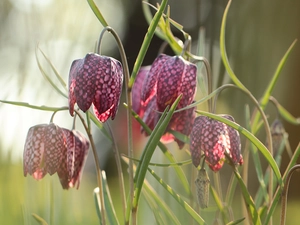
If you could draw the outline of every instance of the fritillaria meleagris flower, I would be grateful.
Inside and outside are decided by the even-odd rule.
[[[284,137],[285,131],[284,127],[282,123],[279,119],[277,119],[271,124],[270,129],[272,137],[273,149],[273,155],[276,156],[280,148],[283,141],[284,141]]]
[[[62,129],[53,123],[48,124],[43,124],[34,126],[29,129],[26,140],[24,149],[23,158],[23,164],[24,176],[28,174],[32,175],[37,180],[41,179],[48,173],[52,176],[57,170],[57,169],[61,164],[64,152],[66,151],[65,138]]]
[[[210,168],[214,171],[220,170],[225,160],[225,155],[226,153],[233,163],[237,165],[241,165],[243,163],[243,159],[241,154],[241,150],[240,137],[238,131],[227,125],[223,123],[205,116],[198,116],[195,120],[190,136],[190,148],[192,159],[194,166],[199,167],[202,152],[204,153],[205,159]],[[234,121],[233,117],[226,115],[220,115],[223,117],[232,121]]]
[[[71,115],[73,116],[75,102],[81,110],[85,112],[90,108],[92,103],[94,106],[94,111],[96,116],[101,122],[105,122],[110,116],[113,120],[117,112],[122,88],[123,78],[123,71],[121,63],[114,58],[103,56],[94,53],[90,53],[85,56],[85,58],[76,60],[72,63],[69,76],[69,110]]]
[[[64,152],[62,162],[60,167],[58,168],[57,173],[60,179],[61,184],[64,189],[68,189],[70,187],[74,187],[76,184],[76,188],[78,189],[80,182],[82,172],[87,155],[89,147],[89,142],[79,131],[66,129],[62,128],[66,138],[67,151]]]
[[[142,76],[144,80],[142,85],[139,81],[133,88],[133,101],[140,101],[140,106],[137,102],[133,104],[141,108],[133,107],[138,109],[138,113],[145,123],[153,130],[161,114],[157,112],[163,112],[167,106],[172,105],[179,95],[182,94],[182,98],[179,103],[177,109],[183,108],[189,105],[193,102],[196,91],[196,87],[197,67],[193,64],[185,60],[180,56],[169,56],[161,53],[154,61],[150,68],[146,68],[145,72],[141,71],[137,76],[137,80],[140,80],[139,76]],[[174,114],[166,131],[173,130],[188,135],[190,134],[195,116],[194,112],[195,108],[191,108]],[[169,133],[167,133],[162,137],[162,141],[170,141],[175,139],[181,149],[183,147],[184,143],[179,140]],[[138,95],[134,94],[135,88],[140,95],[140,99]]]
[[[74,130],[72,131],[62,128],[52,123],[48,124],[41,124],[30,128],[28,132],[25,144],[23,156],[23,164],[24,176],[31,175],[37,180],[41,179],[48,173],[52,175],[57,172],[64,190],[74,186],[77,184],[77,188],[79,187],[80,177],[89,147],[89,141],[79,132]]]

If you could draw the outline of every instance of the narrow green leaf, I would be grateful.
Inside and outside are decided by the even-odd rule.
[[[297,118],[290,114],[281,104],[278,103],[276,104],[278,111],[282,117],[284,119],[290,123],[296,125],[300,125],[300,117]]]
[[[97,187],[96,189],[95,187],[93,194],[94,194],[94,198],[95,202],[96,210],[98,217],[100,225],[102,225],[102,220],[101,209],[100,196],[99,191],[99,187]]]
[[[161,137],[164,133],[179,102],[182,96],[180,95],[172,105],[168,113],[164,112],[150,136],[150,137],[144,149],[143,153],[141,157],[142,162],[138,165],[135,176],[135,193],[133,201],[133,207],[136,207],[138,203],[143,183],[149,163],[153,154],[155,149],[159,142]]]
[[[282,186],[279,186],[277,189],[275,194],[274,194],[272,203],[269,208],[267,214],[266,219],[265,217],[264,225],[268,225],[271,217],[273,216],[274,212],[279,201],[281,196],[282,190]],[[287,175],[289,170],[296,164],[298,159],[300,155],[300,143],[299,143],[295,151],[293,156],[290,161],[289,164],[286,169],[282,179],[284,183],[286,181]]]
[[[248,191],[248,190],[239,173],[237,169],[235,168],[233,168],[234,174],[235,174],[241,189],[247,207],[253,223],[255,225],[260,225],[261,223],[259,215],[252,198]]]
[[[236,76],[233,71],[231,67],[227,56],[225,42],[225,32],[227,16],[230,7],[231,1],[232,0],[229,0],[224,12],[222,21],[221,25],[220,38],[220,47],[221,57],[222,59],[226,70],[233,82],[239,87],[243,89],[247,89],[246,88],[240,81]]]
[[[60,83],[67,93],[68,91],[68,89],[65,82],[61,76],[58,72],[54,65],[53,65],[51,61],[42,50],[38,47],[37,47],[40,51],[50,66],[55,74]]]
[[[244,218],[242,218],[228,223],[225,225],[235,225],[240,223],[246,219]]]
[[[37,222],[42,225],[48,225],[48,223],[41,217],[34,213],[32,213],[32,215]]]
[[[264,95],[262,97],[261,103],[261,107],[264,109],[266,106],[272,93],[276,83],[283,68],[289,56],[297,41],[298,40],[294,40],[293,42],[284,55],[280,61],[270,82],[268,86],[265,91]]]
[[[187,213],[189,213],[196,222],[201,225],[205,224],[205,223],[202,217],[197,213],[195,211],[188,203],[181,198],[179,194],[178,194],[168,185],[163,181],[163,179],[158,176],[152,169],[148,168],[148,170],[153,176],[165,189],[181,206],[185,209]]]
[[[179,179],[179,181],[183,186],[188,195],[191,196],[191,192],[189,183],[181,167],[174,167],[174,169]],[[172,163],[177,163],[177,162],[173,155],[167,148],[163,143],[159,142],[158,145],[158,146],[161,150],[167,159]],[[134,117],[139,123],[143,128],[145,132],[149,135],[152,133],[151,129],[147,126],[137,114],[133,111],[132,110],[132,114]]]
[[[151,162],[148,164],[152,166],[163,167],[178,167],[191,164],[191,159],[190,159],[188,160],[187,160],[175,163],[164,163],[166,164],[158,163]],[[140,160],[135,158],[131,158],[125,155],[121,156],[124,157],[140,163],[141,162]]]
[[[87,0],[88,3],[90,7],[100,22],[103,26],[103,27],[107,27],[108,25],[108,23],[107,23],[99,9],[93,0]]]
[[[68,107],[51,107],[42,105],[42,106],[31,105],[31,104],[25,102],[11,101],[4,100],[0,100],[0,102],[13,105],[25,107],[39,110],[48,111],[53,111],[53,112],[57,111],[68,110]]]
[[[131,76],[128,86],[131,88],[135,80],[137,73],[140,68],[145,56],[153,36],[155,32],[156,28],[166,6],[168,1],[166,0],[162,0],[161,7],[160,5],[159,9],[154,16],[150,24],[147,32],[145,36],[141,47],[136,60],[134,66]]]
[[[103,189],[104,200],[106,212],[107,218],[110,223],[110,224],[114,225],[118,225],[119,223],[118,219],[117,221],[117,216],[114,208],[110,193],[109,188],[106,177],[106,175],[105,171],[102,171]]]
[[[196,112],[202,115],[206,116],[224,123],[230,126],[235,129],[241,133],[253,143],[259,150],[265,158],[269,164],[272,168],[277,179],[280,185],[282,185],[282,180],[281,176],[280,171],[273,157],[265,146],[250,132],[243,127],[234,122],[220,116],[210,113],[202,111],[198,111],[198,109]]]
[[[35,53],[36,57],[36,60],[39,68],[41,72],[44,77],[57,92],[61,95],[67,98],[68,98],[68,95],[60,90],[57,86],[48,75],[44,70],[40,63],[40,62],[37,55],[37,49]]]

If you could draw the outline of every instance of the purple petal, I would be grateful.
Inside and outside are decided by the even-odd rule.
[[[113,58],[102,56],[102,60],[98,62],[100,66],[99,75],[97,76],[95,89],[96,89],[94,100],[93,102],[96,109],[97,118],[102,122],[105,122],[110,116],[114,119],[118,108],[120,97],[122,91],[123,75],[123,71],[121,63]]]
[[[141,117],[143,116],[140,114],[141,110],[141,98],[143,87],[144,80],[145,80],[150,70],[151,66],[143,66],[145,67],[141,67],[137,75],[134,83],[132,89],[132,109]]]
[[[142,99],[145,103],[147,100],[147,99],[156,94],[156,88],[159,72],[161,68],[168,59],[172,58],[173,57],[164,54],[160,54],[154,61],[151,66],[150,70],[146,79],[143,85],[142,98]]]
[[[205,150],[203,149],[201,149],[202,144],[201,139],[202,141],[201,136],[203,132],[202,130],[206,123],[207,119],[207,117],[203,116],[198,116],[194,121],[193,127],[190,136],[190,149],[192,160],[193,163],[195,167],[198,167],[200,163],[201,157],[201,150]]]
[[[84,59],[84,63],[79,67],[78,72],[76,77],[76,81],[75,85],[74,90],[75,95],[77,104],[80,109],[85,112],[89,109],[94,99],[95,93],[95,83],[97,78],[101,72],[101,66],[99,62],[101,61],[102,57],[96,54],[90,53],[86,55]]]
[[[180,94],[181,80],[183,75],[185,64],[181,57],[175,56],[166,61],[159,72],[158,78],[157,81],[157,103],[158,109],[159,111],[163,111],[166,107],[167,106],[172,104]]]

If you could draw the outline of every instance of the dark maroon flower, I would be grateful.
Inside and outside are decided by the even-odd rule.
[[[89,141],[79,132],[74,130],[72,131],[62,128],[52,123],[48,124],[43,124],[34,126],[29,129],[25,144],[23,156],[23,164],[24,176],[31,175],[37,180],[41,179],[48,173],[52,175],[57,172],[64,190],[74,186],[77,184],[77,189],[79,186],[81,174],[89,147]]]
[[[90,53],[85,56],[85,58],[76,60],[72,63],[69,76],[69,110],[72,117],[74,113],[74,106],[76,102],[79,108],[85,112],[89,109],[93,102],[95,115],[101,122],[105,122],[110,116],[113,120],[117,112],[122,88],[123,78],[123,72],[121,63],[113,58],[99,55],[94,53]]]
[[[200,116],[195,119],[193,127],[191,132],[190,139],[190,148],[192,159],[194,166],[198,167],[200,163],[201,155],[202,150],[205,156],[206,161],[210,167],[214,171],[218,171],[222,167],[225,160],[225,155],[226,153],[233,163],[237,165],[241,165],[243,163],[243,159],[241,153],[241,149],[240,138],[239,134],[236,130],[229,126],[223,123],[205,116]],[[221,115],[221,116],[230,120],[234,122],[233,116],[225,115]]]
[[[60,179],[61,184],[64,189],[67,189],[76,185],[77,190],[79,188],[81,177],[82,172],[87,155],[89,147],[89,142],[79,131],[63,129],[64,135],[65,133],[66,141],[67,151],[64,152],[62,162],[60,167],[58,168],[57,173]]]
[[[37,180],[41,179],[48,173],[51,175],[56,172],[61,163],[63,154],[66,150],[64,135],[62,129],[56,125],[52,123],[48,124],[43,124],[34,126],[29,129],[26,140],[24,149],[23,158],[23,164],[24,176],[27,176],[27,173],[33,176]]]
[[[137,75],[134,83],[132,89],[132,109],[138,114],[142,117],[140,114],[141,113],[142,113],[141,99],[143,84],[144,80],[145,80],[150,69],[150,66],[143,66],[145,67],[141,67]]]
[[[145,78],[142,86],[140,81],[133,87],[133,91],[139,92],[140,89],[142,91],[140,100],[133,95],[134,101],[139,101],[140,104],[135,103],[135,105],[140,107],[137,113],[150,128],[153,129],[160,117],[162,111],[164,111],[166,107],[172,105],[178,96],[182,94],[182,98],[179,103],[177,109],[183,108],[189,105],[193,102],[196,91],[196,87],[197,67],[193,64],[185,60],[180,56],[169,56],[161,53],[154,61]],[[195,108],[191,109],[185,110],[174,114],[171,120],[166,132],[170,130],[174,130],[189,136],[195,116],[194,112]],[[170,141],[175,139],[181,149],[183,147],[184,143],[174,137],[173,135],[167,133],[162,137],[162,141]]]

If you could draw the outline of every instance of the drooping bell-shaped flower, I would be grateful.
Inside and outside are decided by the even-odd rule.
[[[92,103],[94,106],[94,111],[96,116],[101,122],[105,122],[110,116],[113,120],[117,112],[122,89],[123,77],[123,71],[121,63],[114,58],[103,56],[94,53],[90,53],[85,56],[85,58],[76,60],[72,63],[69,76],[69,110],[71,115],[73,116],[75,102],[81,110],[85,112],[90,108]]]
[[[24,176],[31,175],[37,180],[41,179],[48,173],[52,175],[57,172],[58,175],[63,188],[67,189],[76,185],[77,189],[80,183],[81,175],[89,147],[89,142],[80,132],[73,130],[71,131],[64,128],[61,128],[53,123],[48,124],[43,124],[34,126],[29,129],[25,144],[23,158],[23,164]]]
[[[144,79],[143,85],[141,87],[141,83],[137,83],[133,88],[134,89],[142,90],[140,101],[140,109],[138,113],[145,123],[153,130],[162,113],[158,112],[163,112],[167,106],[171,106],[180,94],[182,98],[179,103],[177,109],[183,108],[189,105],[193,102],[196,91],[196,87],[197,67],[193,64],[185,60],[180,56],[169,56],[161,53],[154,61]],[[192,125],[195,117],[194,108],[186,110],[174,114],[170,122],[166,132],[173,130],[188,135],[190,134]],[[181,149],[183,147],[184,143],[175,138],[172,134],[167,133],[162,137],[162,141],[170,141],[175,139]]]
[[[223,123],[205,116],[198,116],[195,120],[190,136],[190,148],[192,159],[194,166],[198,167],[200,163],[201,155],[203,151],[205,159],[210,168],[214,171],[217,171],[221,169],[225,160],[225,153],[235,165],[240,165],[244,162],[241,153],[241,149],[240,138],[239,134],[236,130],[229,126]],[[221,116],[234,122],[233,117],[228,115],[221,115]]]
[[[43,124],[34,126],[29,129],[26,140],[24,149],[23,158],[23,166],[24,176],[31,175],[37,180],[41,179],[48,173],[51,175],[55,173],[61,164],[64,152],[66,152],[65,138],[62,129],[53,123],[48,124]]]
[[[64,135],[65,133],[66,141],[67,151],[64,152],[62,162],[60,167],[58,168],[57,173],[59,177],[62,186],[65,190],[76,185],[77,190],[79,187],[83,168],[86,160],[89,147],[89,141],[79,131],[73,130],[63,129]]]

